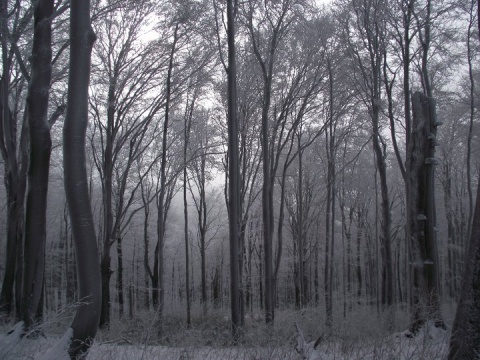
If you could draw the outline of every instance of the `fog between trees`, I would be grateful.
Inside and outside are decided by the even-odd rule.
[[[441,309],[460,300],[471,305],[471,288],[477,286],[478,242],[475,195],[478,182],[478,3],[474,0],[339,0],[325,5],[302,0],[219,2],[182,0],[154,1],[0,1],[0,33],[2,59],[0,148],[3,162],[1,262],[0,311],[5,322],[23,322],[23,333],[32,336],[44,330],[36,325],[77,303],[70,357],[87,350],[98,329],[107,334],[113,324],[148,317],[155,320],[150,340],[167,344],[174,312],[188,328],[206,322],[216,313],[227,313],[234,343],[242,342],[260,316],[274,335],[277,311],[314,309],[321,314],[315,332],[333,336],[339,323],[367,310],[378,317],[379,327],[389,333],[407,329],[413,338],[430,321],[440,328],[451,327],[453,314]],[[466,358],[480,346],[453,336],[451,358]],[[480,317],[478,309],[462,310],[456,316]],[[462,319],[457,317],[453,334],[461,329]],[[474,334],[480,330],[475,322],[469,330]],[[83,339],[89,340],[77,349],[74,344]]]

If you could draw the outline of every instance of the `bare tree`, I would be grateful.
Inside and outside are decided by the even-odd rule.
[[[384,295],[381,300],[390,310],[393,303],[393,266],[391,244],[391,226],[392,220],[391,216],[387,174],[387,145],[381,130],[381,80],[383,56],[383,50],[381,46],[385,31],[386,21],[385,12],[386,6],[385,2],[375,1],[354,0],[352,4],[353,19],[348,14],[344,26],[354,25],[351,29],[345,27],[348,44],[348,50],[357,70],[354,75],[360,98],[370,114],[373,150],[376,162],[375,163],[380,182],[381,204],[381,236],[380,240],[382,261],[382,291]],[[355,37],[351,32],[352,28],[356,33]]]
[[[94,86],[95,92],[91,100],[95,124],[91,140],[95,164],[102,180],[103,220],[103,249],[101,265],[102,272],[102,304],[101,327],[109,324],[110,310],[111,247],[117,242],[117,253],[121,253],[123,230],[129,223],[127,214],[131,207],[139,182],[129,188],[128,183],[131,168],[141,154],[147,150],[154,139],[157,126],[151,126],[154,118],[164,104],[162,93],[154,98],[150,95],[159,86],[158,75],[165,68],[164,58],[155,56],[158,52],[155,42],[142,43],[141,32],[144,28],[146,21],[153,11],[153,4],[126,4],[115,11],[111,12],[98,28],[99,40],[94,52],[99,62],[95,70],[101,77]],[[117,283],[122,289],[122,266],[117,273]],[[121,309],[123,296],[121,290],[119,299]],[[99,137],[100,150],[95,142]]]
[[[17,312],[17,318],[20,318],[20,309],[22,286],[23,223],[23,216],[28,164],[28,130],[26,117],[22,120],[18,119],[20,101],[16,101],[13,110],[10,106],[11,82],[12,69],[16,59],[19,64],[23,64],[20,51],[17,42],[29,27],[33,14],[32,8],[27,9],[22,15],[21,8],[17,7],[13,11],[9,11],[8,0],[3,0],[0,4],[0,36],[2,55],[2,70],[0,96],[0,147],[5,170],[4,182],[7,194],[7,224],[6,269],[0,296],[0,311],[8,316],[14,308],[14,301]],[[22,78],[17,80],[18,88],[16,95],[20,97],[25,83],[30,77],[25,66],[20,66],[24,71],[19,72]],[[20,140],[17,136],[20,121],[22,121],[20,128]],[[11,30],[8,26],[9,22],[15,25]],[[14,17],[16,21],[10,22],[9,17]],[[14,288],[16,296],[14,300]]]
[[[407,179],[407,237],[412,243],[413,291],[413,302],[411,332],[415,335],[427,319],[434,319],[435,326],[446,328],[441,314],[439,302],[439,283],[438,272],[439,266],[436,231],[435,176],[435,167],[438,161],[435,156],[437,128],[441,123],[437,120],[435,99],[434,99],[428,67],[429,51],[431,39],[431,1],[427,0],[423,25],[419,30],[419,38],[422,50],[421,57],[420,77],[424,93],[416,92],[412,97],[412,107],[413,121],[407,151],[406,171]]]

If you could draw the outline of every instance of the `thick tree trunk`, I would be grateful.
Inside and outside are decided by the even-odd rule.
[[[77,262],[80,305],[77,308],[72,325],[73,333],[69,353],[72,358],[82,358],[92,344],[98,328],[101,305],[101,290],[97,246],[92,213],[89,198],[85,151],[85,140],[88,121],[88,89],[90,69],[90,56],[95,36],[90,24],[90,0],[71,0],[70,31],[70,60],[68,90],[68,103],[63,135],[65,191],[70,214],[75,245]]]
[[[22,239],[17,239],[17,227],[18,217],[15,204],[19,203],[8,194],[7,207],[7,235],[5,270],[0,299],[0,311],[7,316],[9,316],[14,308],[14,286],[16,277],[17,259],[17,245]],[[20,293],[16,295],[21,298]]]
[[[449,360],[473,359],[477,359],[480,352],[480,269],[480,187],[477,191],[477,195],[468,250],[459,302],[454,320],[450,342]]]
[[[5,169],[4,180],[7,196],[7,239],[5,272],[0,297],[0,312],[8,316],[15,306],[17,318],[21,317],[20,311],[21,303],[23,259],[23,214],[26,185],[26,178],[28,159],[27,147],[28,143],[27,133],[28,123],[25,115],[20,140],[20,154],[21,168],[17,156],[17,121],[9,106],[9,85],[13,53],[8,48],[8,27],[7,0],[1,0],[0,5],[0,36],[2,55],[2,75],[0,81],[0,147]]]
[[[435,104],[433,98],[427,98],[423,93],[417,92],[412,96],[413,119],[411,136],[407,156],[407,222],[408,226],[407,233],[412,244],[413,256],[412,260],[414,285],[413,294],[413,315],[411,331],[414,335],[427,319],[432,319],[436,322],[436,326],[444,326],[439,307],[438,292],[438,258],[436,244],[435,220],[434,185],[434,168],[436,161],[434,154],[436,143],[436,131],[437,125],[435,115]]]
[[[51,60],[52,56],[51,45],[51,18],[53,11],[53,0],[45,0],[34,3],[34,32],[32,52],[32,68],[27,100],[27,107],[30,141],[30,156],[28,176],[28,188],[26,206],[24,250],[24,264],[22,298],[22,318],[26,331],[30,330],[36,320],[37,311],[41,302],[45,268],[46,217],[47,199],[51,144],[50,131],[47,119],[49,92],[51,77]]]

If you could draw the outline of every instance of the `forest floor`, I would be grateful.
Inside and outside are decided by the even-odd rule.
[[[285,310],[277,312],[275,325],[273,329],[265,327],[261,314],[255,317],[248,316],[246,320],[245,332],[240,343],[234,347],[231,340],[228,311],[216,311],[208,315],[206,321],[194,316],[192,326],[188,329],[181,314],[170,313],[165,322],[165,331],[168,335],[158,340],[153,323],[151,313],[139,314],[133,319],[127,321],[113,320],[109,330],[101,330],[88,357],[91,360],[128,360],[147,359],[198,360],[202,359],[215,360],[248,360],[287,359],[352,360],[356,359],[381,360],[412,360],[447,359],[450,332],[427,325],[413,339],[406,336],[408,316],[400,311],[396,312],[394,329],[389,333],[385,329],[392,326],[380,314],[367,309],[357,310],[348,317],[335,323],[331,336],[323,336],[315,350],[314,342],[323,334],[323,315],[319,309],[305,309],[301,311]],[[5,325],[0,330],[0,360],[39,359],[52,347],[59,342],[62,333],[68,326],[68,316],[63,315],[49,318],[44,326],[46,336],[35,339],[21,339],[5,335],[9,328]],[[451,316],[445,316],[447,324],[451,324]],[[303,337],[299,337],[296,325],[300,328]]]

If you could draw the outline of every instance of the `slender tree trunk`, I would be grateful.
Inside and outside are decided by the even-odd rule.
[[[207,294],[206,253],[206,239],[207,217],[207,209],[205,187],[205,170],[206,162],[203,156],[201,160],[200,177],[200,193],[198,217],[199,219],[200,245],[201,269],[201,299],[203,307],[203,315],[206,316],[207,312],[207,300],[208,302]]]
[[[162,138],[162,150],[160,176],[160,191],[157,206],[158,210],[157,219],[157,235],[158,239],[155,253],[156,259],[155,274],[158,274],[156,279],[152,279],[152,283],[156,282],[154,290],[158,308],[157,311],[157,330],[159,335],[163,335],[163,313],[165,296],[164,281],[164,275],[165,267],[164,260],[165,220],[167,211],[165,202],[166,198],[166,185],[167,145],[170,114],[171,89],[172,83],[172,73],[174,64],[174,60],[178,39],[178,33],[179,25],[176,24],[174,31],[169,61],[166,84],[166,91],[165,114]]]
[[[184,217],[184,232],[185,254],[186,285],[185,287],[186,295],[186,300],[187,324],[187,328],[191,328],[191,305],[190,282],[190,268],[189,245],[188,212],[187,189],[188,178],[187,171],[187,151],[189,142],[190,130],[195,99],[193,99],[190,110],[185,116],[184,131],[183,167],[183,195]]]
[[[297,215],[298,219],[297,223],[298,253],[299,276],[300,296],[300,307],[305,307],[307,303],[307,297],[305,280],[306,276],[305,265],[305,246],[304,231],[303,212],[304,208],[303,203],[303,156],[302,152],[300,148],[300,134],[298,137],[298,144],[299,149],[298,154],[298,182],[297,205]]]
[[[150,306],[150,297],[149,280],[153,277],[152,271],[149,264],[149,239],[148,228],[149,216],[150,212],[149,210],[149,206],[144,195],[144,190],[142,185],[142,198],[144,209],[144,256],[143,260],[144,264],[144,287],[145,285],[144,294],[144,305],[145,309],[149,310]]]
[[[319,307],[320,299],[320,278],[319,269],[320,241],[321,237],[318,234],[320,234],[320,225],[318,220],[316,226],[316,230],[317,236],[316,234],[315,241],[316,241],[314,249],[315,253],[314,254],[314,289],[315,305]]]
[[[332,69],[330,59],[328,59],[327,64],[329,76],[329,118],[328,129],[325,134],[326,138],[327,166],[327,205],[325,217],[326,244],[325,251],[325,266],[324,279],[325,283],[324,287],[325,293],[326,317],[326,326],[330,332],[333,324],[333,282],[334,228],[335,196],[335,158],[335,143],[333,109],[334,94],[333,92],[334,82]]]
[[[100,265],[101,273],[102,299],[102,303],[100,319],[100,328],[108,327],[110,318],[110,306],[111,308],[110,299],[110,279],[113,272],[111,268],[111,261],[110,250],[111,246],[109,241],[108,245],[104,243],[102,256]]]
[[[330,262],[334,260],[330,258],[331,232],[330,228],[331,224],[331,211],[332,207],[331,200],[332,199],[331,178],[330,166],[328,166],[327,183],[327,200],[325,216],[325,247],[324,282],[324,291],[326,311],[326,325],[327,329],[331,330],[333,324],[332,293],[331,289],[332,287],[330,272],[332,268]]]
[[[104,232],[103,245],[103,252],[101,262],[102,290],[102,308],[100,320],[100,327],[108,327],[110,319],[110,279],[113,272],[111,268],[111,247],[115,241],[113,230],[113,211],[112,204],[113,182],[113,152],[114,132],[115,102],[116,78],[111,78],[109,84],[107,114],[106,141],[103,159],[103,169],[104,183],[102,183],[104,220],[103,228]]]
[[[357,288],[357,300],[359,305],[361,303],[362,289],[362,277],[361,254],[361,243],[363,232],[363,213],[360,209],[357,212],[357,223],[356,252],[357,250],[356,257],[356,274],[358,283]]]
[[[228,51],[228,153],[229,158],[228,161],[229,167],[228,171],[229,177],[229,208],[230,218],[229,224],[230,250],[231,290],[231,302],[232,330],[234,339],[238,339],[240,327],[242,322],[241,315],[241,280],[240,275],[241,253],[239,247],[240,238],[239,229],[241,212],[240,201],[240,183],[239,152],[237,108],[236,65],[235,34],[235,23],[234,25],[235,12],[233,0],[227,0],[227,29]]]
[[[121,238],[117,236],[117,289],[118,295],[119,313],[119,317],[122,318],[124,314],[124,301],[123,278],[123,255]]]
[[[475,85],[472,61],[473,56],[471,47],[472,29],[475,26],[474,21],[475,15],[474,10],[477,0],[471,0],[470,5],[470,18],[467,36],[467,56],[470,87],[469,99],[470,101],[470,111],[469,128],[467,140],[467,151],[466,160],[468,201],[469,201],[467,229],[467,239],[469,239],[471,231],[473,214],[474,211],[473,204],[472,178],[471,173],[471,160],[473,131],[475,112]],[[468,242],[466,247],[468,249]]]

